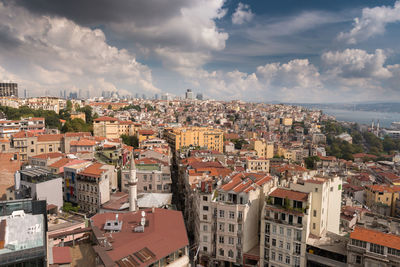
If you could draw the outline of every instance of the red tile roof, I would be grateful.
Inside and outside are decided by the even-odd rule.
[[[134,232],[133,228],[139,225],[142,211],[125,213],[119,213],[119,220],[123,222],[121,231],[112,233],[112,245],[113,249],[105,252],[113,261],[117,261],[125,257],[141,250],[147,247],[151,252],[155,254],[154,262],[176,251],[181,248],[183,248],[189,244],[183,217],[180,211],[161,209],[156,208],[154,214],[150,210],[144,210],[146,213],[146,220],[148,220],[148,226],[146,226],[144,232]],[[92,226],[97,226],[104,234],[104,225],[107,220],[115,220],[115,213],[95,214],[91,219],[93,222]],[[152,262],[145,262],[139,266],[147,266]]]
[[[23,131],[16,133],[13,135],[13,138],[21,138],[32,137],[36,136],[34,134],[29,132]]]
[[[101,169],[103,166],[103,164],[99,163],[96,162],[91,165],[87,167],[81,172],[78,174],[94,177],[100,177],[102,173],[106,171],[105,169]]]
[[[375,244],[400,250],[400,236],[398,235],[383,233],[379,231],[368,229],[361,227],[356,227],[352,233],[350,233],[350,238],[367,242]]]
[[[258,185],[261,186],[272,179],[271,177],[265,174],[261,173],[239,173],[235,175],[234,175],[229,182],[221,187],[222,190],[227,191],[233,191],[237,193],[244,192],[248,192],[258,187],[254,185]]]
[[[61,141],[63,138],[63,134],[44,134],[42,135],[38,135],[37,141],[40,142],[46,142],[57,141]]]
[[[70,247],[53,247],[52,250],[53,250],[52,255],[53,253],[53,263],[56,264],[67,264],[72,262],[71,254],[70,251]]]
[[[94,146],[96,143],[96,141],[92,140],[84,139],[82,139],[78,141],[71,141],[70,144],[72,146]]]
[[[46,159],[50,158],[51,159],[61,157],[65,156],[64,155],[63,153],[56,152],[53,152],[49,153],[45,153],[33,156],[32,157],[32,158],[39,159]]]
[[[93,120],[95,121],[117,121],[119,120],[113,117],[103,116],[104,117],[100,117],[96,119]]]
[[[287,198],[291,200],[300,201],[304,202],[308,200],[308,193],[305,193],[297,191],[280,188],[276,188],[270,195],[269,193],[269,196],[274,197],[283,198],[283,199]]]

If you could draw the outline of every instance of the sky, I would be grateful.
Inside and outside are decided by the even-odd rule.
[[[252,0],[95,0],[0,0],[0,81],[13,81],[19,83],[20,93],[26,88],[30,96],[40,96],[47,92],[58,97],[60,90],[90,92],[90,96],[99,96],[103,90],[117,91],[122,95],[144,94],[149,97],[166,93],[182,96],[188,87],[210,99],[267,102],[273,101],[307,103],[382,101],[400,101],[400,1],[338,0],[334,1],[294,0],[266,1]]]

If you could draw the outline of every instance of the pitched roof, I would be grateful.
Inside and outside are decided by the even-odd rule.
[[[136,212],[120,213],[118,219],[123,222],[121,231],[112,233],[112,250],[104,251],[114,262],[120,260],[125,257],[132,255],[141,266],[146,266],[186,246],[189,244],[182,214],[180,211],[161,209],[156,208],[154,213],[149,209]],[[93,221],[92,226],[96,226],[104,234],[103,229],[107,220],[115,220],[115,213],[95,214],[91,219]],[[142,263],[137,257],[137,252],[142,251],[146,248],[155,255],[151,262],[147,262]],[[134,232],[132,228],[139,225],[142,211],[146,212],[146,219],[148,222],[148,226],[145,226],[144,232]]]
[[[38,135],[37,141],[40,142],[58,141],[61,141],[63,138],[63,134],[45,134],[41,135]]]
[[[227,191],[233,191],[237,193],[244,192],[248,192],[258,187],[254,185],[258,185],[261,186],[272,179],[271,177],[265,174],[261,173],[239,173],[235,175],[234,175],[229,182],[221,187],[222,190]]]
[[[101,117],[100,117],[96,119],[93,120],[95,121],[117,121],[119,120],[113,117],[105,116]]]
[[[96,141],[92,140],[84,139],[82,139],[78,141],[71,141],[70,144],[72,146],[94,146],[96,143]]]
[[[107,170],[103,169],[102,170],[103,164],[99,163],[96,162],[87,167],[81,172],[78,174],[94,177],[100,177],[102,173],[106,171]]]
[[[65,154],[58,152],[52,152],[50,153],[45,153],[33,156],[30,158],[41,159],[46,159],[50,158],[51,159],[61,157],[65,156],[63,155]]]
[[[32,137],[36,136],[33,133],[24,131],[20,131],[20,132],[14,134],[13,137],[14,138],[21,138]]]
[[[391,234],[385,233],[378,231],[361,227],[356,226],[353,232],[350,233],[350,238],[367,242],[380,245],[383,246],[400,250],[400,236],[398,235]]]
[[[269,194],[269,196],[281,198],[285,199],[286,198],[291,199],[289,200],[301,201],[303,202],[308,200],[308,193],[305,193],[297,191],[280,188],[278,188],[273,191],[273,192]]]

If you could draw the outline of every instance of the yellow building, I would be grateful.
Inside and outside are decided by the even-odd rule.
[[[285,125],[286,126],[291,126],[293,122],[293,119],[291,118],[281,118],[281,124]]]
[[[134,125],[133,122],[127,121],[120,121],[117,119],[112,117],[108,117],[104,116],[106,117],[101,117],[94,120],[93,128],[94,136],[98,137],[113,138],[119,138],[122,134],[129,135],[134,135],[135,131]]]
[[[157,133],[155,131],[151,130],[146,130],[142,129],[144,130],[139,130],[136,132],[136,136],[137,134],[139,144],[143,141],[151,139],[153,139],[157,138]]]
[[[70,116],[71,120],[76,119],[83,119],[81,120],[86,121],[86,117],[84,112],[72,112]]]
[[[391,216],[395,216],[396,203],[400,190],[400,186],[378,185],[370,185],[365,188],[366,198],[366,205],[373,210],[379,213],[390,213],[385,215]],[[386,211],[384,210],[386,206]]]
[[[165,130],[164,136],[167,141],[172,147],[173,149],[178,150],[183,147],[196,146],[204,147],[210,150],[215,150],[223,153],[223,131],[206,127],[183,127],[179,128],[170,128]]]
[[[255,150],[257,154],[258,157],[265,158],[270,159],[268,158],[273,158],[274,154],[274,146],[273,142],[266,142],[263,140],[251,139],[250,142],[250,149]]]

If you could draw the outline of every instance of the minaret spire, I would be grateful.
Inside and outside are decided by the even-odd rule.
[[[130,163],[130,177],[128,185],[129,185],[129,211],[136,211],[137,209],[137,185],[136,172],[136,168],[134,160],[133,155],[132,155]]]

